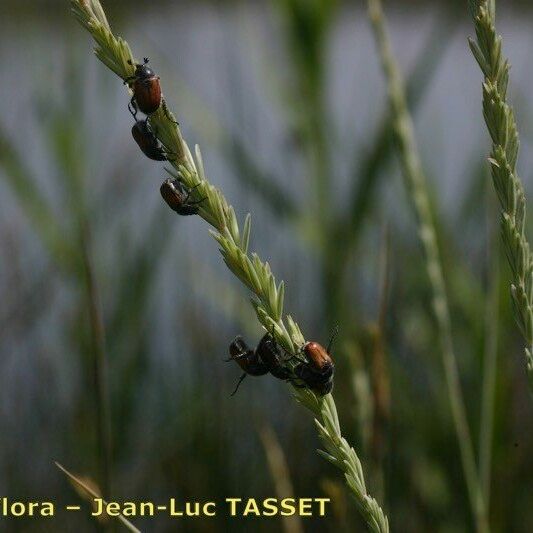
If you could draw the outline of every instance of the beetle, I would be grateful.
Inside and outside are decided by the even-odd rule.
[[[282,365],[283,358],[282,354],[282,350],[276,341],[273,335],[268,333],[263,336],[256,349],[256,352],[258,356],[268,367],[269,372],[275,377],[282,380],[290,380],[292,376],[290,370]]]
[[[322,396],[328,394],[332,391],[335,365],[331,356],[330,352],[334,339],[338,332],[337,328],[329,340],[327,349],[317,342],[312,341],[305,343],[301,350],[306,359],[295,366],[294,370],[294,374],[308,387],[317,393]]]
[[[143,63],[135,64],[135,75],[125,79],[124,83],[129,85],[133,92],[128,108],[135,119],[139,110],[146,115],[150,115],[159,109],[162,99],[162,95],[160,79],[148,65],[149,59],[144,57]],[[127,62],[132,65],[131,59]]]
[[[160,188],[161,195],[169,207],[180,215],[185,216],[198,214],[199,209],[198,205],[206,199],[205,197],[197,201],[189,201],[193,189],[188,190],[175,178],[168,178],[163,183]]]
[[[229,347],[229,351],[230,357],[227,361],[235,360],[244,372],[240,377],[234,390],[231,395],[231,396],[235,395],[240,385],[247,375],[260,376],[267,374],[269,371],[268,365],[258,356],[257,352],[250,348],[241,336],[237,336],[232,342]]]
[[[333,360],[325,348],[316,342],[307,342],[302,349],[306,357],[306,361],[298,364],[294,370],[296,377],[305,383],[305,385],[322,396],[330,393],[333,387],[334,365]]]
[[[231,396],[235,395],[240,385],[247,375],[260,376],[270,373],[275,377],[282,380],[287,380],[291,379],[291,375],[290,371],[282,366],[282,352],[271,334],[267,333],[263,337],[255,350],[250,348],[241,336],[236,337],[230,345],[229,349],[230,357],[227,361],[235,360],[244,372],[239,379],[237,384]]]
[[[168,154],[163,147],[150,127],[147,120],[143,120],[141,121],[136,121],[132,128],[131,132],[134,139],[143,153],[150,159],[158,161],[168,161]]]

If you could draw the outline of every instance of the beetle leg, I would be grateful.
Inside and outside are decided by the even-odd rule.
[[[243,380],[246,378],[247,374],[245,373],[243,373],[239,379],[239,380],[234,390],[231,395],[232,396],[234,396],[236,393]]]
[[[188,216],[197,215],[198,213],[198,208],[188,205],[184,205],[180,207],[177,207],[175,210],[179,215],[184,216]]]
[[[146,128],[152,133],[154,137],[157,137],[157,127],[154,125],[153,127],[150,120],[149,122],[149,116],[147,116],[145,120]]]
[[[243,358],[250,354],[248,353],[250,352],[244,352],[244,353],[234,356],[229,357],[231,358],[225,359],[222,361],[226,362],[235,361]]]
[[[183,202],[184,204],[188,204],[188,201],[191,195],[191,193],[192,189],[191,189],[186,192],[185,198]]]
[[[202,199],[195,201],[189,202],[189,200],[193,191],[200,186],[201,183],[197,183],[196,185],[186,191],[185,195],[184,204],[188,205],[189,206],[194,206],[199,204],[205,200],[207,199],[207,197],[203,197]]]
[[[201,203],[207,199],[207,197],[203,197],[202,199],[196,201],[190,202],[188,202],[188,205],[192,206],[197,205]]]
[[[135,99],[135,95],[134,97],[133,95],[128,105],[128,109],[129,111],[132,115],[136,122],[137,120],[137,116],[138,110]]]
[[[193,187],[187,190],[186,195],[184,200],[184,204],[193,205],[195,204],[193,203],[197,203],[199,202],[189,203],[188,201],[191,195],[192,191],[196,189],[200,184],[200,182]]]
[[[304,363],[308,362],[304,359],[298,357],[298,354],[302,353],[302,350],[300,349],[295,353],[289,351],[280,344],[279,345],[280,349],[283,351],[285,355],[284,360],[286,361],[290,361],[295,359],[300,362]],[[273,333],[275,328],[274,323],[273,325]],[[275,341],[275,338],[273,334],[272,332],[272,336]]]

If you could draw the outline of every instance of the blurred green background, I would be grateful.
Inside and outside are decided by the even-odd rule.
[[[217,518],[176,522],[167,517],[133,521],[144,531],[364,531],[337,472],[315,454],[318,444],[311,418],[291,400],[289,388],[268,378],[247,378],[236,397],[230,397],[240,370],[224,360],[229,342],[240,332],[253,344],[262,336],[248,302],[249,296],[224,267],[201,219],[175,217],[158,198],[164,167],[146,159],[132,141],[123,85],[93,57],[91,39],[70,16],[67,1],[3,2],[0,8],[0,251],[0,495],[15,500],[55,500],[60,506],[80,499],[53,464],[54,460],[101,484],[95,368],[96,353],[106,356],[112,442],[111,479],[116,500],[223,500],[226,496],[259,498],[280,495],[329,496],[335,501],[327,518],[296,521]],[[213,2],[125,2],[103,2],[115,32],[128,40],[137,57],[149,56],[189,143],[200,143],[211,181],[222,189],[241,217],[253,213],[251,248],[267,260],[287,286],[286,307],[298,320],[306,336],[325,343],[336,323],[341,331],[333,353],[337,364],[335,394],[344,430],[362,458],[370,491],[385,505],[394,531],[473,531],[472,522],[445,390],[423,258],[392,145],[384,85],[363,2],[285,0]],[[407,81],[410,104],[432,194],[452,311],[454,339],[474,441],[478,447],[484,359],[497,350],[490,516],[493,531],[526,532],[533,530],[533,404],[527,392],[521,342],[510,313],[507,265],[500,252],[497,208],[484,160],[490,146],[481,117],[480,74],[465,41],[472,32],[465,2],[404,2],[386,3],[394,50]],[[522,135],[521,171],[530,199],[533,132],[532,82],[533,15],[526,2],[499,2],[500,31],[513,66],[511,94]],[[61,513],[54,521],[0,519],[1,531],[92,531],[99,526],[83,514]]]

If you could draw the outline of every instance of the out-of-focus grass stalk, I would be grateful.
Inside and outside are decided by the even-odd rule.
[[[60,464],[56,462],[56,466],[62,471],[73,484],[84,492],[92,499],[97,498],[103,497],[99,494],[86,483],[71,473],[65,468]],[[120,513],[116,518],[130,531],[137,533],[141,533],[139,529],[137,528]],[[103,499],[105,505],[107,505],[107,501]]]
[[[331,329],[338,325],[343,315],[341,308],[344,302],[338,289],[339,283],[337,257],[338,242],[332,235],[336,211],[333,207],[332,184],[333,175],[331,168],[328,138],[331,121],[327,108],[325,84],[326,78],[325,59],[328,33],[336,11],[337,4],[336,0],[276,0],[285,22],[289,54],[292,59],[292,70],[299,100],[292,102],[291,110],[297,109],[296,132],[301,139],[305,152],[309,181],[307,207],[300,214],[320,261],[323,299],[323,312],[322,317],[327,328]],[[314,215],[321,212],[320,218]]]
[[[75,73],[70,73],[66,100],[66,106],[61,108],[56,119],[51,142],[58,164],[60,177],[70,200],[68,204],[71,212],[76,244],[80,261],[78,280],[84,294],[90,334],[90,355],[93,368],[94,389],[98,464],[100,472],[98,481],[103,494],[107,498],[112,499],[111,448],[111,419],[107,378],[107,362],[103,319],[92,255],[92,238],[87,205],[88,196],[85,185],[86,177],[86,169],[85,153],[79,148],[83,146],[84,136],[78,132],[77,125],[82,115],[79,105],[80,77]],[[76,64],[72,60],[69,69]]]
[[[394,120],[394,128],[400,161],[407,189],[415,208],[419,234],[425,254],[427,270],[433,294],[433,307],[438,327],[440,351],[442,357],[454,425],[460,450],[461,460],[469,495],[470,503],[478,531],[488,531],[488,525],[485,505],[478,476],[472,440],[468,424],[455,353],[452,340],[449,310],[435,228],[432,217],[427,187],[414,135],[412,122],[407,106],[403,83],[393,55],[386,27],[385,18],[380,0],[367,0],[369,17],[371,22],[388,87],[388,96]]]
[[[335,206],[329,224],[321,220],[319,224],[309,215],[317,210],[310,205],[317,205],[322,213],[327,213],[331,205],[335,171],[328,162],[332,160],[332,138],[336,133],[327,104],[327,81],[328,33],[336,19],[338,2],[319,0],[314,3],[307,0],[275,0],[278,10],[283,17],[284,33],[293,81],[297,88],[298,100],[287,105],[285,116],[291,117],[296,109],[300,111],[293,122],[295,136],[305,158],[310,192],[302,210],[284,189],[278,176],[270,174],[258,161],[252,149],[235,133],[226,132],[227,155],[235,170],[234,176],[247,188],[253,191],[278,219],[285,218],[298,229],[298,234],[311,244],[320,264],[321,284],[324,301],[323,318],[325,327],[330,329],[337,325],[343,330],[352,328],[354,309],[346,295],[346,281],[349,277],[350,262],[365,227],[363,223],[375,205],[378,187],[385,174],[381,171],[388,162],[394,145],[389,111],[382,117],[380,130],[376,134],[370,151],[364,154],[354,149],[354,158],[349,171],[354,183],[348,193],[350,198],[349,207],[343,210]],[[455,26],[458,9],[445,9],[439,15],[410,75],[406,90],[408,100],[414,110],[420,104],[442,57],[447,49],[445,38]],[[265,83],[271,83],[271,71]]]
[[[483,116],[492,141],[492,149],[489,159],[494,187],[500,202],[502,239],[512,273],[511,294],[515,318],[526,343],[525,352],[525,359],[531,393],[533,390],[533,257],[525,233],[526,201],[522,184],[516,169],[520,143],[516,121],[512,107],[507,102],[507,94],[510,64],[502,55],[502,39],[495,31],[496,14],[495,1],[477,0],[470,0],[469,4],[475,27],[476,39],[469,39],[470,48],[484,75],[483,91]]]
[[[490,504],[490,496],[492,449],[494,422],[494,413],[496,373],[498,345],[499,305],[499,278],[500,274],[499,261],[499,251],[498,240],[492,223],[495,211],[492,198],[487,198],[487,258],[489,266],[489,273],[488,292],[485,315],[485,343],[484,354],[481,417],[479,443],[479,462],[480,480],[485,502],[488,509]]]
[[[379,256],[379,308],[378,315],[373,334],[373,340],[371,366],[371,371],[374,412],[372,427],[371,451],[376,471],[376,477],[380,485],[379,495],[384,495],[385,490],[384,481],[384,466],[387,448],[387,432],[390,415],[390,382],[387,361],[385,340],[386,330],[386,321],[388,305],[388,297],[390,281],[390,236],[389,229],[386,224],[383,229],[383,234]]]
[[[10,142],[6,133],[0,129],[0,165],[5,171],[5,178],[52,258],[63,274],[75,281],[83,295],[88,313],[88,320],[91,336],[95,391],[98,461],[100,470],[99,483],[106,497],[110,498],[111,483],[111,440],[109,402],[106,380],[105,364],[105,339],[101,312],[90,252],[90,239],[83,187],[83,154],[78,150],[82,142],[79,135],[75,135],[76,114],[73,110],[78,101],[73,94],[76,90],[76,77],[71,75],[70,80],[74,88],[67,93],[67,104],[72,104],[68,113],[58,112],[58,124],[47,125],[46,139],[50,142],[58,163],[54,173],[63,179],[70,197],[77,199],[68,203],[76,225],[74,233],[77,237],[72,239],[64,237],[70,233],[63,220],[56,216],[46,197],[39,188],[38,182]]]
[[[251,226],[251,216],[247,216],[241,231],[234,211],[221,192],[207,180],[200,151],[197,146],[193,157],[174,117],[164,102],[157,111],[148,118],[162,145],[176,157],[171,162],[181,182],[193,191],[195,198],[203,198],[198,214],[215,229],[210,232],[220,246],[220,251],[227,266],[233,273],[255,296],[252,303],[259,321],[288,352],[296,353],[306,341],[298,326],[290,316],[283,318],[284,282],[277,284],[269,264],[262,261],[256,253],[248,254],[248,248]],[[376,500],[368,495],[361,463],[355,451],[342,435],[335,403],[331,394],[321,397],[306,388],[295,388],[294,393],[297,400],[314,414],[319,435],[325,450],[319,450],[320,454],[343,472],[345,481],[370,531],[389,532],[388,520]],[[72,9],[79,22],[91,33],[97,44],[95,51],[97,57],[123,80],[133,75],[135,61],[128,44],[123,40],[114,36],[98,0],[72,0]]]
[[[350,207],[346,220],[341,221],[346,235],[342,235],[342,242],[347,242],[346,246],[338,247],[340,252],[345,256],[357,246],[365,226],[362,222],[369,212],[374,203],[373,198],[380,182],[381,171],[389,161],[393,146],[392,123],[391,111],[387,109],[380,121],[380,127],[377,133],[371,150],[361,158],[361,154],[356,152],[353,175],[355,184],[351,192]],[[425,43],[414,67],[407,77],[405,91],[407,101],[412,114],[417,110],[431,84],[435,74],[448,47],[446,38],[456,25],[456,15],[450,16],[451,10],[447,9],[439,17],[438,22],[433,26],[428,39]],[[342,266],[341,277],[344,269],[350,264],[345,258],[341,257]]]
[[[107,373],[107,362],[105,346],[105,333],[100,303],[91,254],[91,241],[89,228],[86,220],[81,220],[80,235],[80,241],[85,277],[86,290],[92,345],[94,369],[97,427],[97,437],[99,449],[100,475],[100,483],[104,496],[112,500],[112,484],[111,463],[112,459],[111,422]]]
[[[30,170],[9,139],[7,132],[0,127],[0,166],[4,171],[4,178],[12,190],[18,202],[22,207],[49,253],[63,273],[70,275],[76,274],[79,264],[77,250],[72,244],[64,238],[64,229],[56,217],[45,196],[36,183]]]
[[[269,425],[264,425],[258,430],[265,452],[276,494],[279,499],[290,497],[294,497],[294,492],[289,469],[284,452],[274,431]],[[292,516],[282,516],[282,525],[286,533],[303,533],[303,528],[301,518],[296,514]]]
[[[353,416],[356,421],[357,427],[357,433],[362,455],[366,457],[370,456],[370,448],[372,439],[373,423],[373,418],[375,410],[371,379],[362,350],[359,345],[355,340],[351,339],[350,341],[344,343],[342,350],[348,360],[349,380],[351,389],[353,396],[352,408]]]

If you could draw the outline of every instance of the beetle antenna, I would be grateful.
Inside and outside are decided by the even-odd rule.
[[[147,64],[149,61],[149,59],[145,57],[143,59],[144,64]]]
[[[240,378],[234,390],[231,395],[232,396],[234,396],[239,388],[239,387],[244,379],[246,378],[247,374],[245,373],[243,373]]]
[[[329,341],[327,349],[327,353],[330,354],[330,351],[333,345],[333,343],[339,332],[339,327],[340,326],[336,325],[332,334]]]

